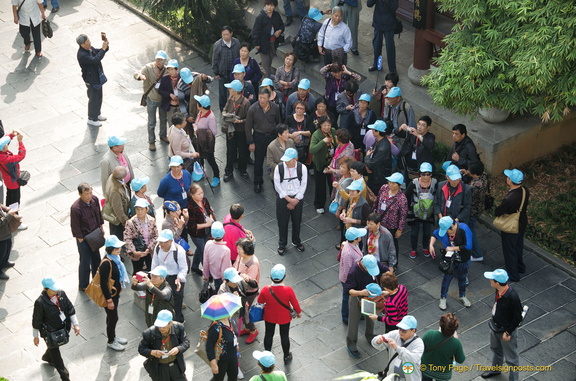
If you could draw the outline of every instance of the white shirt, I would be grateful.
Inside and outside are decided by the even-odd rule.
[[[18,15],[19,19],[19,24],[25,26],[30,26],[30,19],[34,27],[40,24],[42,19],[40,10],[38,4],[42,4],[44,2],[41,0],[11,0],[11,4],[17,7],[24,2]]]
[[[342,20],[338,25],[334,26],[329,17],[323,24],[318,34],[317,46],[323,46],[325,49],[334,50],[342,47],[346,53],[350,50],[352,43],[352,38],[350,29]]]
[[[298,164],[292,168],[288,168],[285,162],[277,165],[274,171],[274,187],[280,198],[284,198],[287,196],[293,196],[299,200],[303,199],[307,184],[307,177],[308,175],[306,166],[302,164],[302,180],[299,182],[297,175],[297,168]],[[282,182],[280,182],[280,178],[279,169],[280,165],[284,166],[284,178]]]
[[[168,252],[163,251],[159,244],[155,247],[153,254],[151,268],[153,269],[160,265],[165,266],[167,270],[167,275],[177,275],[181,282],[186,282],[186,277],[188,269],[187,267],[186,254],[182,247],[173,242]],[[177,250],[177,254],[178,262],[174,261],[173,250]]]

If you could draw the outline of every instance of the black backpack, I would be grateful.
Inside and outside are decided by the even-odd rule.
[[[300,182],[302,181],[302,171],[303,171],[302,167],[302,163],[298,162],[297,163],[297,177]],[[284,179],[284,165],[280,164],[278,164],[279,173],[280,177],[280,181],[281,183]]]

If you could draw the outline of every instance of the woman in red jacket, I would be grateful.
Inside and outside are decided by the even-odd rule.
[[[15,203],[20,203],[21,194],[20,193],[20,186],[17,180],[20,175],[20,168],[19,163],[26,157],[26,150],[24,144],[22,143],[23,135],[13,130],[10,134],[3,136],[0,140],[0,170],[4,184],[7,190],[5,206],[8,206]],[[8,150],[12,138],[17,138],[19,147],[17,156]],[[21,224],[18,230],[23,230],[27,228],[27,225]]]
[[[265,304],[264,313],[265,329],[264,346],[266,351],[271,351],[276,324],[280,325],[280,331],[281,343],[284,355],[284,362],[287,363],[293,359],[290,350],[289,331],[292,318],[291,314],[291,310],[295,310],[296,317],[300,318],[302,314],[302,310],[292,288],[283,284],[286,273],[285,265],[277,264],[271,269],[271,277],[273,284],[262,288],[258,299],[258,303]]]

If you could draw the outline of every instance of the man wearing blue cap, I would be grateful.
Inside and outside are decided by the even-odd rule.
[[[240,63],[234,66],[232,72],[233,79],[240,81],[243,87],[242,89],[242,93],[246,99],[248,99],[251,104],[253,104],[257,101],[257,97],[255,95],[255,90],[253,84],[249,81],[245,81],[244,79],[246,75],[246,70],[244,66]]]
[[[105,153],[100,162],[101,184],[102,191],[105,192],[107,182],[115,167],[122,166],[126,169],[127,174],[123,181],[128,185],[134,177],[134,172],[128,155],[124,153],[124,150],[127,139],[123,137],[113,136],[109,136],[107,139],[107,143],[109,150]]]
[[[235,80],[230,83],[224,85],[229,91],[230,95],[223,109],[223,119],[225,123],[222,123],[222,132],[226,134],[226,166],[223,181],[228,182],[233,178],[234,168],[234,163],[238,162],[238,170],[242,179],[248,182],[249,178],[247,169],[249,154],[248,146],[246,141],[245,124],[250,103],[243,94],[243,87],[241,81]]]
[[[351,269],[355,267],[362,258],[363,254],[359,244],[367,234],[367,230],[363,228],[350,227],[346,230],[345,235],[346,240],[342,243],[339,255],[339,279],[343,287],[341,314],[343,323],[348,325],[348,319],[349,309],[348,305],[349,301],[349,292],[344,287],[346,280]]]
[[[297,161],[298,154],[295,148],[288,148],[281,158],[282,163],[277,166],[274,171],[274,186],[277,194],[276,205],[276,215],[278,223],[279,234],[278,253],[281,256],[285,254],[288,236],[288,224],[292,219],[292,243],[298,251],[303,252],[305,248],[300,239],[300,232],[303,208],[303,200],[306,189],[308,173],[303,166],[303,164]]]
[[[189,349],[190,343],[183,324],[173,320],[173,316],[171,312],[167,310],[161,310],[154,322],[154,325],[144,331],[138,349],[139,354],[147,358],[143,365],[153,381],[186,381],[186,364],[184,360],[184,352]]]
[[[315,105],[316,99],[314,95],[310,93],[310,88],[311,84],[309,79],[304,78],[300,80],[298,86],[297,91],[289,95],[286,102],[285,117],[286,118],[294,113],[294,104],[298,101],[302,101],[306,103],[308,112],[315,109]]]
[[[525,273],[525,265],[523,261],[523,239],[528,222],[527,215],[527,208],[529,203],[530,193],[526,187],[522,185],[524,178],[524,174],[518,169],[507,170],[503,171],[506,176],[506,183],[509,188],[508,194],[496,208],[494,215],[498,217],[513,214],[520,211],[520,215],[519,219],[517,232],[509,232],[501,231],[501,236],[502,248],[505,262],[505,266],[511,281],[516,282],[520,281],[521,275]]]
[[[391,120],[394,128],[394,132],[399,132],[401,126],[405,125],[412,128],[416,128],[416,123],[414,111],[410,104],[402,98],[402,90],[398,87],[392,87],[385,96],[385,98],[387,105],[382,113],[384,120],[389,119]]]
[[[167,120],[166,112],[159,107],[162,98],[158,92],[159,83],[165,72],[165,62],[167,59],[166,51],[160,50],[155,54],[155,61],[147,64],[138,72],[134,73],[134,79],[142,81],[144,94],[140,104],[147,107],[148,121],[148,141],[150,150],[155,152],[155,140],[156,110],[158,110],[160,125],[160,136],[166,136]]]
[[[156,319],[158,314],[162,310],[167,310],[172,313],[174,310],[174,300],[172,290],[169,284],[166,280],[167,274],[167,269],[163,266],[157,266],[147,275],[140,277],[140,274],[137,274],[132,277],[131,289],[135,291],[145,291],[145,314],[146,326],[151,327]]]
[[[233,63],[235,59],[239,57],[239,53],[241,46],[240,42],[237,38],[233,37],[233,31],[231,27],[227,25],[222,27],[220,39],[214,43],[213,47],[212,62],[212,70],[216,78],[219,82],[219,107],[221,112],[226,104],[228,93],[226,88],[224,85],[230,82],[229,74],[234,66]]]
[[[522,314],[523,310],[520,299],[516,291],[510,287],[508,283],[509,277],[506,271],[502,269],[497,269],[494,271],[484,273],[484,277],[490,280],[490,286],[496,290],[495,295],[495,301],[492,311],[492,317],[489,322],[490,332],[490,348],[493,354],[492,361],[492,369],[481,374],[481,378],[488,378],[499,375],[505,357],[507,365],[511,367],[509,374],[509,381],[515,381],[519,380],[519,371],[512,371],[512,367],[518,367],[520,364],[518,355],[517,340],[517,329],[523,318]]]
[[[398,166],[406,171],[406,176],[412,178],[417,177],[421,163],[434,163],[434,156],[432,152],[435,145],[435,135],[429,132],[432,121],[430,117],[425,115],[418,120],[416,129],[405,124],[401,125],[397,134],[401,138],[405,139],[399,154],[399,161]]]
[[[454,165],[450,165],[446,170],[446,181],[440,182],[435,196],[434,205],[434,212],[439,219],[445,216],[449,216],[455,221],[467,223],[471,212],[472,193],[469,185],[465,184],[462,180],[462,176],[458,167]]]

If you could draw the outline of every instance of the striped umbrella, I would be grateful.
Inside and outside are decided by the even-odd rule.
[[[236,312],[242,307],[241,298],[230,293],[216,294],[201,305],[201,316],[208,319],[215,321],[232,316]]]

